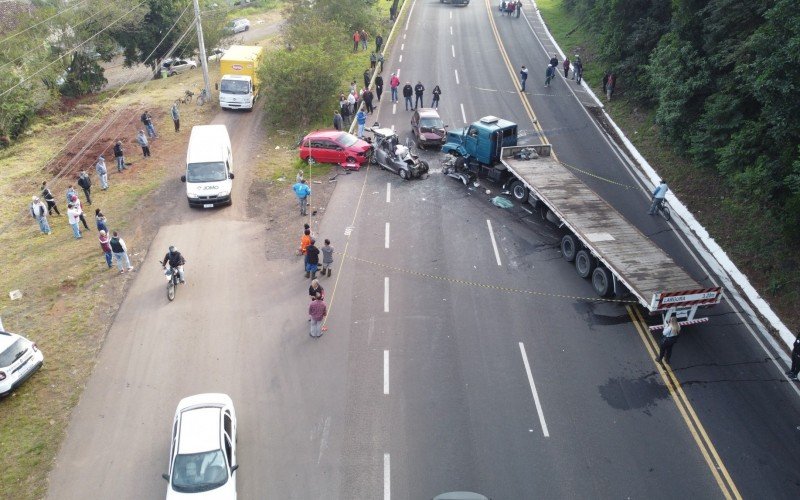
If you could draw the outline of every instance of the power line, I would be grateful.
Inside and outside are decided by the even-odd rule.
[[[14,38],[19,35],[44,23],[68,11],[79,7],[88,2],[90,0],[82,0],[76,4],[58,12],[55,14],[37,23],[7,37],[1,40],[0,39],[0,44],[2,44],[9,40]]]
[[[118,22],[134,10],[144,4],[147,0],[142,0],[141,2],[116,19],[111,23],[83,42],[77,45],[65,53],[41,68],[32,74],[23,79],[18,83],[7,89],[4,92],[0,93],[0,97],[5,96],[13,90],[29,80],[68,55],[74,53],[79,48],[95,38]]]

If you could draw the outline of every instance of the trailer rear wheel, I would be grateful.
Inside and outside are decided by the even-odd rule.
[[[602,267],[596,267],[592,273],[592,285],[596,293],[601,297],[606,297],[610,296],[613,290],[611,273],[605,268],[601,266]]]
[[[596,260],[587,250],[583,249],[578,251],[575,258],[575,265],[578,275],[582,278],[586,279],[590,277],[596,266]]]
[[[568,262],[573,262],[575,259],[577,251],[577,243],[574,236],[570,234],[562,236],[561,245],[561,249],[563,258]]]
[[[518,180],[514,180],[510,185],[510,190],[515,200],[521,203],[524,203],[528,201],[529,194],[528,190],[522,182]]]

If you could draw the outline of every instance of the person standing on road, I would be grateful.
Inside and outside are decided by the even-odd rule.
[[[655,188],[652,194],[652,203],[650,208],[648,212],[649,215],[655,215],[663,203],[666,195],[669,189],[666,181],[662,179],[658,185]]]
[[[108,232],[108,230],[106,218],[98,207],[95,211],[96,228],[97,226],[98,231],[103,231]]]
[[[376,48],[375,52],[380,54],[383,41],[383,37],[379,34],[378,34],[375,39]]]
[[[516,18],[519,18],[521,13],[522,8],[522,4],[521,0],[517,0],[515,4],[516,6],[515,12]]]
[[[125,165],[125,161],[124,154],[121,141],[117,140],[115,144],[113,149],[118,170],[120,172],[127,168]]]
[[[177,101],[172,105],[171,111],[171,115],[174,125],[175,132],[179,132],[180,126],[180,116],[178,108]]]
[[[52,211],[55,211],[57,215],[61,215],[57,206],[56,200],[52,193],[47,186],[47,182],[43,180],[41,187],[41,191],[42,197],[47,204],[48,210],[48,215],[52,215]]]
[[[88,174],[85,170],[81,170],[77,180],[78,185],[81,187],[84,193],[87,200],[88,205],[92,205],[91,198],[91,180]]]
[[[545,88],[546,87],[550,87],[550,83],[555,75],[556,68],[557,67],[552,65],[548,65],[546,72]]]
[[[378,53],[377,59],[378,61],[379,67],[378,71],[381,73],[382,73],[384,66],[384,57],[382,53]]]
[[[557,54],[554,54],[552,58],[550,60],[549,65],[554,67],[555,68],[559,67],[558,66],[558,59]]]
[[[410,83],[411,82],[407,82],[403,88],[403,92],[405,103],[405,107],[406,111],[413,108],[412,101],[413,89]]]
[[[138,143],[142,148],[143,156],[146,158],[151,156],[148,139],[145,135],[144,130],[140,130],[138,134],[136,139]]]
[[[300,180],[300,181],[293,185],[293,189],[298,199],[299,206],[300,210],[300,216],[307,216],[307,210],[308,198],[311,194],[311,189],[307,184],[305,179]]]
[[[420,106],[424,106],[423,94],[425,89],[420,80],[414,87],[415,101],[414,109],[416,109]]]
[[[431,107],[435,109],[438,109],[439,101],[441,93],[441,90],[438,84],[436,84],[432,92],[433,96]]]
[[[568,78],[568,75],[570,67],[570,62],[569,58],[565,56],[565,58],[562,64],[562,65],[564,72],[564,79]]]
[[[306,255],[305,259],[306,265],[306,278],[310,278],[316,282],[316,274],[318,270],[319,264],[319,255],[320,251],[315,245],[315,240],[316,239],[312,238],[310,244],[306,248]]]
[[[357,132],[359,140],[363,138],[364,130],[367,119],[367,114],[364,109],[360,109],[356,115],[356,119],[358,130]]]
[[[33,196],[31,205],[30,206],[30,212],[33,218],[38,222],[41,232],[46,235],[50,235],[51,231],[47,218],[47,208],[44,203],[40,201],[39,197]]]
[[[520,71],[520,85],[521,89],[520,91],[524,93],[526,90],[526,83],[528,76],[528,70],[525,65],[522,65]]]
[[[147,131],[149,138],[156,138],[158,137],[155,130],[152,121],[152,117],[146,109],[142,115],[141,114],[140,120],[144,125]]]
[[[329,239],[324,239],[324,245],[321,250],[323,256],[322,267],[322,276],[326,275],[330,278],[332,270],[334,248],[332,247]]]
[[[67,213],[68,223],[72,228],[75,239],[81,239],[82,235],[78,224],[79,220],[80,212],[73,204],[69,203],[68,206]]]
[[[365,104],[368,113],[372,114],[374,112],[373,101],[373,95],[372,91],[367,87],[362,94],[362,98]]]
[[[324,289],[320,284],[317,279],[313,279],[309,287],[309,296],[313,298],[318,295],[324,299],[325,294]]]
[[[398,92],[397,90],[399,86],[400,82],[399,77],[393,72],[390,78],[390,82],[391,98],[392,102],[394,103],[398,102]]]
[[[98,238],[100,245],[102,251],[103,251],[105,259],[109,269],[112,267],[112,261],[113,255],[111,247],[109,243],[110,239],[106,231],[100,231],[98,234]]]
[[[381,100],[381,95],[383,91],[383,88],[384,84],[382,76],[380,74],[376,76],[375,80],[376,96],[379,103]]]
[[[669,365],[673,346],[677,342],[681,327],[674,315],[669,319],[669,323],[664,328],[662,338],[660,344],[660,350],[657,360],[660,364],[664,359]]]
[[[310,336],[313,338],[318,338],[322,336],[322,324],[327,314],[327,307],[322,297],[320,296],[313,297],[308,310],[310,318]]]
[[[114,231],[109,241],[109,244],[111,248],[120,273],[124,273],[123,264],[123,260],[128,271],[132,271],[133,267],[130,262],[125,242],[119,235],[117,231]]]
[[[575,79],[577,84],[581,83],[583,67],[581,57],[576,53],[575,58],[573,65],[573,79]]]
[[[798,380],[798,374],[800,371],[800,335],[799,333],[793,344],[793,348],[791,354],[791,368],[786,373],[791,380]]]
[[[339,110],[335,110],[334,112],[333,121],[333,126],[335,130],[340,131],[343,129],[343,119],[341,115]]]
[[[358,30],[356,30],[353,35],[354,47],[353,52],[357,51],[360,41],[360,34]]]
[[[304,224],[304,231],[303,235],[301,239],[299,250],[300,255],[306,255],[306,251],[307,247],[311,244],[311,232],[309,224]],[[305,267],[305,261],[304,263],[304,269]]]
[[[95,168],[101,183],[101,190],[107,190],[109,186],[108,185],[108,173],[104,157],[103,155],[100,155],[95,165]]]

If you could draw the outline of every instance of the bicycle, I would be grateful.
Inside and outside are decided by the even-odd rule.
[[[665,221],[669,222],[671,219],[671,213],[670,209],[667,204],[666,200],[662,200],[662,202],[658,205],[656,209],[656,213],[662,217]]]
[[[176,100],[182,104],[190,103],[192,101],[194,94],[193,92],[189,90],[185,90],[184,94],[183,96],[178,98],[179,99]]]
[[[199,106],[203,106],[207,101],[209,97],[207,92],[206,89],[203,89],[198,96],[197,101],[197,105]]]

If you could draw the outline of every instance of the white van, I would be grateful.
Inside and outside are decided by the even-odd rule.
[[[186,167],[186,174],[181,177],[181,181],[186,183],[188,201],[190,206],[195,207],[211,208],[221,205],[230,205],[232,201],[233,159],[230,139],[225,125],[200,125],[192,128],[187,154]]]

